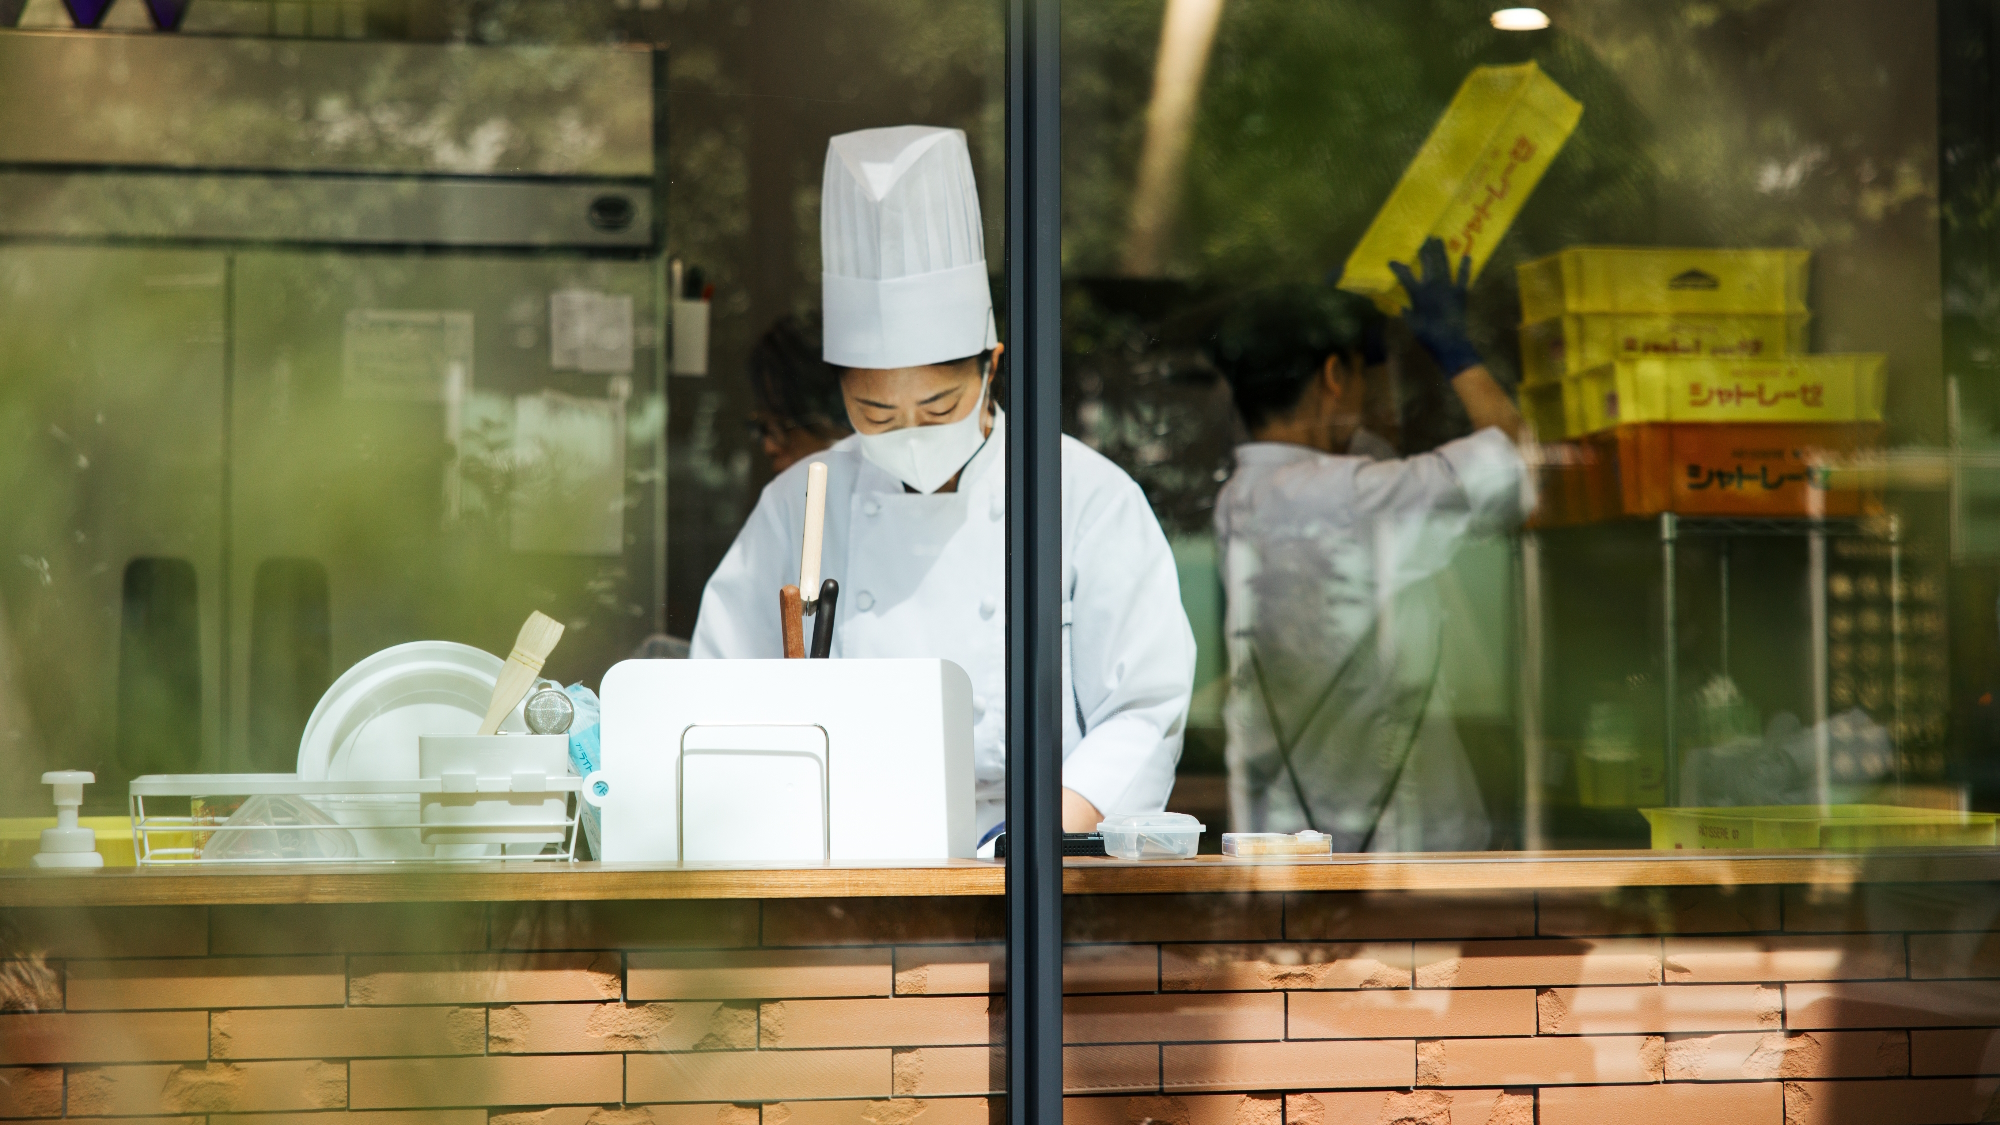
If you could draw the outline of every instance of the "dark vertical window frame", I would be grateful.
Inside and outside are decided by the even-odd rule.
[[[1006,157],[1007,410],[1007,820],[1007,1116],[1012,1125],[1059,1122],[1062,1118],[1062,951],[1060,570],[1061,536],[1059,0],[1007,0]]]

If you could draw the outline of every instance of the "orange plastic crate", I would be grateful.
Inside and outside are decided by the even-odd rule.
[[[1616,484],[1613,515],[1648,516],[1670,511],[1680,514],[1753,517],[1858,516],[1879,512],[1879,494],[1852,490],[1825,490],[1809,471],[1815,453],[1848,454],[1880,444],[1883,426],[1876,424],[1655,423],[1623,425],[1583,439],[1600,452],[1600,461]]]

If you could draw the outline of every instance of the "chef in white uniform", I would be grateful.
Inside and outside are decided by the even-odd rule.
[[[1225,633],[1231,669],[1224,721],[1233,823],[1239,831],[1294,831],[1310,827],[1333,835],[1336,851],[1476,850],[1487,846],[1491,824],[1452,716],[1452,685],[1445,669],[1445,612],[1435,580],[1468,538],[1511,528],[1529,506],[1520,415],[1464,337],[1464,273],[1455,281],[1435,240],[1422,254],[1424,276],[1404,276],[1413,304],[1405,319],[1473,420],[1475,433],[1405,460],[1383,460],[1379,440],[1361,430],[1361,347],[1376,313],[1364,299],[1319,286],[1282,286],[1245,294],[1218,317],[1207,350],[1226,378],[1252,440],[1236,448],[1236,469],[1218,497],[1214,518],[1226,598]]]
[[[831,138],[824,174],[822,228],[825,359],[838,367],[853,436],[793,466],[771,482],[704,591],[692,643],[693,658],[775,658],[783,655],[777,591],[799,579],[806,473],[811,462],[826,463],[828,478],[822,572],[841,584],[833,657],[943,657],[965,668],[974,689],[975,798],[982,842],[1005,815],[1005,418],[993,399],[993,374],[999,358],[977,193],[963,132],[908,126],[860,131]],[[1171,790],[1191,692],[1195,653],[1169,546],[1140,487],[1112,462],[1067,436],[1062,439],[1063,820],[1066,831],[1092,831],[1103,816],[1161,810]]]

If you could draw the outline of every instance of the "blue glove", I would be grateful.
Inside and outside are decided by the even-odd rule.
[[[1422,346],[1429,353],[1447,380],[1484,361],[1471,343],[1467,329],[1467,299],[1471,270],[1470,255],[1462,257],[1454,280],[1442,241],[1432,236],[1419,249],[1418,262],[1423,274],[1420,280],[1407,265],[1397,262],[1388,263],[1411,301],[1402,318]]]

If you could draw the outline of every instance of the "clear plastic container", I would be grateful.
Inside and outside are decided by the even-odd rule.
[[[1269,856],[1331,856],[1332,836],[1312,830],[1303,830],[1297,833],[1224,833],[1222,839],[1222,853],[1227,856],[1246,857]]]
[[[1097,827],[1104,840],[1106,854],[1111,857],[1133,860],[1190,858],[1197,854],[1200,837],[1205,828],[1195,817],[1181,813],[1159,812],[1123,815],[1103,820]]]

